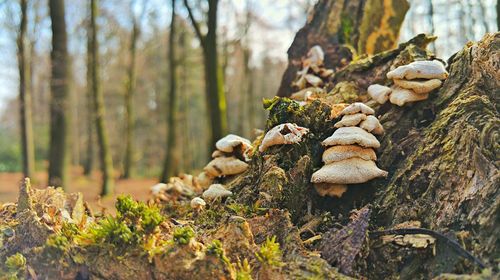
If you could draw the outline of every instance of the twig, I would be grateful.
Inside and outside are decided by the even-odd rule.
[[[471,261],[483,270],[485,267],[484,263],[479,259],[471,254],[471,253],[460,246],[457,242],[438,232],[429,229],[421,228],[403,228],[399,229],[393,229],[378,231],[371,231],[369,234],[370,238],[375,238],[386,235],[395,235],[418,234],[426,234],[431,236],[443,242],[448,246],[452,248],[457,254]]]

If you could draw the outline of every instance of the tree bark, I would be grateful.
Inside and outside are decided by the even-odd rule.
[[[67,143],[68,127],[67,123],[68,119],[67,113],[69,93],[68,86],[68,58],[64,0],[49,0],[50,17],[52,24],[52,43],[51,60],[52,66],[51,75],[51,90],[50,113],[51,111],[50,134],[49,163],[49,185],[61,187],[65,185],[68,161]]]
[[[133,173],[134,161],[134,146],[133,142],[134,138],[134,126],[133,103],[133,98],[135,94],[136,74],[136,46],[140,31],[139,28],[139,24],[136,18],[132,14],[133,20],[133,26],[129,50],[130,60],[129,69],[128,67],[125,95],[125,117],[126,121],[125,140],[126,143],[123,176],[122,177],[126,179],[131,177]]]
[[[226,104],[222,72],[218,62],[217,39],[217,16],[218,0],[208,0],[208,10],[207,33],[203,35],[197,22],[194,17],[187,0],[183,1],[188,10],[190,19],[197,35],[202,45],[204,61],[205,87],[206,101],[207,111],[209,115],[210,123],[210,144],[208,148],[211,151],[215,145],[215,143],[227,133],[227,121]]]
[[[168,105],[167,132],[167,142],[166,153],[162,173],[160,179],[161,182],[167,182],[168,178],[172,176],[177,168],[179,163],[174,159],[174,155],[176,147],[176,130],[177,124],[176,118],[177,112],[176,107],[177,103],[176,90],[177,79],[176,75],[177,71],[176,51],[175,47],[176,33],[176,19],[175,4],[176,0],[171,0],[171,9],[172,9],[169,39],[169,47],[168,56],[170,69],[169,70],[170,77],[169,78],[169,89],[167,101]]]
[[[32,108],[30,68],[27,59],[26,40],[27,24],[27,0],[21,0],[20,4],[21,10],[21,20],[20,24],[17,44],[18,46],[18,63],[19,77],[20,125],[21,135],[22,157],[23,177],[29,177],[33,175],[35,162],[32,120]]]
[[[98,66],[99,68],[99,47],[97,39],[97,30],[96,19],[98,11],[98,0],[90,0],[91,28],[92,34],[91,39],[90,50],[92,61],[92,93],[97,137],[99,148],[99,157],[101,166],[102,182],[101,195],[107,195],[112,194],[114,190],[113,173],[113,165],[104,120],[105,112],[104,97],[100,88]]]
[[[288,66],[283,76],[277,96],[290,96],[295,90],[290,86],[301,66],[301,60],[312,46],[320,45],[325,52],[325,67],[336,70],[344,67],[356,56],[364,54],[374,54],[394,47],[397,41],[399,30],[405,15],[409,7],[406,0],[359,0],[351,1],[335,0],[331,1],[325,0],[320,0],[316,5],[305,26],[298,31],[288,51]]]

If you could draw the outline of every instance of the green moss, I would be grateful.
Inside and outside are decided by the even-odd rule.
[[[351,37],[353,30],[353,22],[349,15],[343,14],[341,16],[341,36],[340,40],[345,44],[351,45]]]
[[[333,97],[331,97],[333,102],[336,103],[351,103],[355,102],[359,100],[360,92],[355,82],[341,82],[335,85],[335,87],[328,93]]]
[[[62,235],[53,234],[47,239],[45,245],[43,249],[43,253],[45,257],[46,260],[58,260],[62,258],[68,251],[70,246],[70,242],[66,236]]]
[[[135,201],[129,196],[120,196],[117,200],[116,205],[117,213],[116,217],[109,216],[92,225],[78,238],[82,244],[110,244],[119,247],[126,245],[137,245],[146,242],[149,235],[153,234],[164,219],[157,207],[147,205],[142,202]],[[75,230],[68,228],[66,231],[70,234]]]
[[[189,242],[195,235],[195,234],[192,228],[188,226],[186,227],[180,227],[175,229],[173,233],[173,238],[174,242],[181,245],[185,245],[189,243]]]
[[[225,256],[224,250],[222,244],[220,240],[213,240],[212,243],[207,246],[207,254],[216,256],[217,257],[227,264],[231,264],[230,263],[229,259]]]
[[[251,275],[252,271],[252,268],[249,263],[247,259],[245,258],[242,263],[239,259],[237,263],[236,280],[251,280],[253,279]]]
[[[119,220],[126,221],[128,220],[133,223],[138,223],[141,229],[147,234],[152,233],[157,226],[163,221],[163,217],[160,212],[158,208],[154,206],[148,206],[143,202],[139,202],[134,200],[129,196],[121,196],[117,198],[116,207],[118,212],[117,216]]]
[[[281,266],[283,265],[282,260],[282,253],[280,249],[279,243],[276,242],[276,236],[271,237],[273,238],[266,238],[266,240],[261,246],[259,250],[256,254],[257,259],[263,264],[273,266]]]
[[[10,256],[6,259],[5,264],[5,272],[4,270],[0,270],[0,274],[4,275],[0,277],[0,279],[23,279],[26,269],[26,258],[21,254],[20,253],[16,253],[16,254]]]

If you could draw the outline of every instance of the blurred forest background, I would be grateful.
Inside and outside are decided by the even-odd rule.
[[[93,194],[113,192],[114,182],[122,192],[141,187],[142,192],[156,182],[182,172],[195,173],[206,164],[215,140],[231,132],[253,140],[256,128],[263,128],[267,114],[262,107],[262,99],[274,96],[279,86],[287,61],[286,51],[296,32],[306,21],[308,12],[314,5],[315,0],[167,0],[89,0],[85,1],[41,0],[0,0],[0,201],[12,200],[23,173],[34,178],[37,185],[65,186]],[[498,0],[409,0],[410,6],[400,34],[400,42],[423,32],[436,34],[439,38],[431,47],[439,57],[446,59],[469,41],[480,39],[485,33],[498,30]]]

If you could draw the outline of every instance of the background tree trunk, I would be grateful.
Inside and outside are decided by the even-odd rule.
[[[397,41],[399,30],[405,15],[409,7],[406,0],[356,0],[352,1],[334,0],[320,0],[316,5],[305,26],[298,31],[288,51],[288,66],[284,74],[277,96],[290,96],[294,91],[291,85],[301,65],[301,60],[312,46],[320,45],[327,55],[325,62],[326,68],[335,70],[346,66],[356,55],[377,53],[394,47]]]
[[[21,0],[20,4],[21,10],[21,19],[18,37],[18,59],[19,79],[20,121],[22,156],[23,175],[26,177],[31,177],[34,172],[34,166],[35,162],[34,149],[31,106],[32,106],[30,75],[30,64],[27,60],[28,51],[26,49],[27,41],[26,37],[27,27],[27,0]]]
[[[99,51],[97,37],[97,30],[96,19],[98,11],[98,0],[90,0],[91,28],[92,33],[91,42],[91,47],[90,51],[92,59],[92,84],[93,100],[95,120],[98,144],[99,144],[99,157],[101,166],[102,178],[102,184],[101,195],[107,195],[113,193],[114,189],[113,174],[113,166],[112,159],[109,147],[108,139],[104,122],[105,111],[104,98],[100,88],[98,66],[99,68]]]
[[[175,52],[176,28],[176,19],[175,4],[176,0],[171,0],[171,9],[172,9],[169,39],[169,49],[168,53],[169,65],[169,72],[170,76],[169,81],[169,89],[167,101],[168,103],[167,137],[166,155],[160,180],[162,182],[167,182],[169,177],[173,175],[178,167],[179,162],[174,161],[174,154],[176,147],[176,116],[177,112],[176,107],[176,84],[177,79],[176,75],[177,71],[177,64]]]
[[[227,132],[227,121],[226,104],[222,72],[218,62],[217,39],[217,16],[218,0],[208,0],[207,31],[206,35],[202,34],[198,23],[195,19],[187,0],[183,1],[188,10],[191,21],[197,35],[201,43],[203,51],[205,80],[206,100],[207,111],[209,115],[210,123],[210,140],[209,150],[211,151],[215,145],[216,141],[223,137]]]
[[[90,51],[92,47],[92,30],[90,18],[87,25],[87,63],[86,80],[87,108],[87,145],[86,156],[84,166],[84,175],[91,175],[94,163],[94,147],[95,143],[94,129],[95,113],[94,115],[93,92],[93,88],[92,81],[93,77],[92,70],[92,52]]]
[[[133,142],[134,136],[134,127],[133,104],[133,98],[135,94],[136,74],[136,46],[140,31],[138,22],[134,15],[132,15],[133,21],[133,25],[129,50],[130,60],[129,69],[128,67],[125,95],[125,117],[126,121],[125,140],[126,144],[124,165],[122,178],[129,178],[132,176],[134,161],[134,146]]]
[[[67,110],[69,94],[68,85],[68,63],[67,40],[64,5],[64,0],[50,0],[49,5],[52,30],[52,40],[51,63],[52,63],[51,90],[52,95],[50,105],[51,118],[50,133],[49,164],[49,185],[54,186],[65,186],[68,161],[67,145],[68,125]]]

